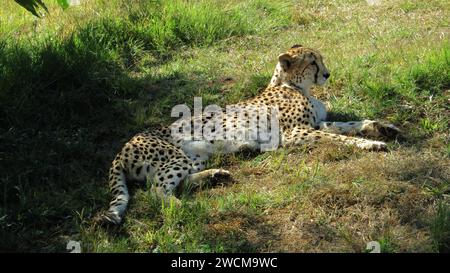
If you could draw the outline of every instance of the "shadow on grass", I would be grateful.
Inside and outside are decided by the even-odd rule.
[[[99,46],[97,40],[79,34],[62,41],[49,40],[37,45],[0,42],[0,150],[1,193],[0,222],[0,248],[4,251],[66,251],[52,247],[60,238],[77,232],[76,223],[78,217],[91,215],[99,208],[108,204],[109,196],[105,178],[111,161],[121,146],[133,133],[148,125],[159,125],[157,119],[140,121],[135,117],[140,113],[147,113],[160,108],[164,111],[172,106],[160,103],[170,101],[176,91],[180,98],[186,94],[179,91],[181,82],[185,91],[195,90],[196,83],[184,84],[190,80],[179,73],[156,79],[132,77],[124,64],[131,62],[126,56],[117,51],[115,46]],[[160,64],[161,60],[152,64]]]

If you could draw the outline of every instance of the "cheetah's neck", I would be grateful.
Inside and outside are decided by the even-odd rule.
[[[282,77],[283,73],[282,69],[278,63],[277,65],[274,72],[269,86],[284,86],[292,89],[297,90],[305,96],[309,98],[310,94],[309,89],[306,89],[287,81]]]
[[[270,85],[275,86],[281,85],[282,83],[282,79],[281,74],[282,76],[282,70],[280,66],[280,64],[277,64],[272,77],[271,80]]]

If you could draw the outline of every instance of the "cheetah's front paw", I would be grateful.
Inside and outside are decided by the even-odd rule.
[[[360,131],[361,135],[370,137],[383,138],[389,139],[393,138],[401,133],[401,130],[397,127],[391,124],[386,123],[378,121],[367,120],[363,120],[363,125]]]
[[[387,150],[387,145],[385,142],[379,141],[374,141],[369,140],[356,144],[356,146],[362,149],[367,150],[371,150],[378,151]]]
[[[211,174],[211,178],[214,178],[227,177],[231,176],[231,173],[229,171],[222,169],[216,169],[212,170]]]

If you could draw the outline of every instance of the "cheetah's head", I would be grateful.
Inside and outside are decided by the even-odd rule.
[[[295,45],[285,53],[279,55],[277,68],[274,77],[276,76],[279,84],[286,84],[308,91],[312,85],[316,84],[321,85],[325,84],[330,75],[330,74],[324,63],[321,54],[316,50],[299,45]]]

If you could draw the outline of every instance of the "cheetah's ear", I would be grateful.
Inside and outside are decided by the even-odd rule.
[[[303,47],[303,46],[299,44],[296,44],[292,46],[291,49],[302,47]]]
[[[289,70],[292,64],[292,57],[291,55],[287,53],[282,53],[284,54],[279,55],[278,59],[280,64],[284,71],[285,71]]]

